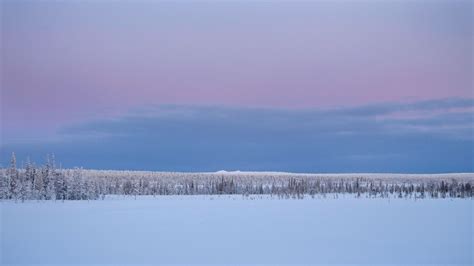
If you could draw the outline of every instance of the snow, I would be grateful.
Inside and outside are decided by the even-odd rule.
[[[239,170],[230,171],[224,170],[220,170],[215,172],[217,174],[238,174],[243,173]],[[247,172],[242,172],[245,173]]]
[[[472,265],[473,235],[472,213],[473,207],[471,199],[375,199],[346,197],[293,200],[285,200],[263,196],[244,197],[240,196],[162,196],[154,198],[150,196],[128,197],[115,196],[96,201],[76,201],[56,202],[52,201],[16,203],[9,201],[1,202],[1,233],[0,264],[167,264],[171,263],[196,264],[296,264],[300,263],[311,264],[459,264]]]

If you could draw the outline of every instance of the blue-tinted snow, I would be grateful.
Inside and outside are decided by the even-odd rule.
[[[19,203],[1,202],[1,264],[110,264],[167,264],[171,263],[200,264],[256,264],[260,263],[281,264],[327,264],[331,263],[346,264],[461,264],[472,265],[473,235],[473,201],[469,199],[368,199],[340,198],[289,200],[265,197],[253,200],[239,196],[161,196],[163,197],[109,198],[103,201],[33,202]]]

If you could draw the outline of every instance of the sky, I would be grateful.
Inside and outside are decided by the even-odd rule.
[[[11,152],[16,152],[19,163],[30,158],[42,164],[47,153],[54,153],[63,167],[181,171],[262,170],[305,172],[472,172],[474,163],[473,24],[473,1],[446,1],[177,1],[17,1],[1,0],[1,120],[0,165],[7,165]]]

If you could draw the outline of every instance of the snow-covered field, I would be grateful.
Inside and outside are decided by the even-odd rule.
[[[374,199],[346,197],[319,199],[285,200],[263,196],[256,200],[239,196],[162,196],[156,197],[140,196],[135,199],[131,197],[109,197],[102,201],[76,201],[56,202],[52,201],[16,203],[10,201],[1,203],[1,264],[168,264],[172,263],[197,264],[300,264],[455,264],[473,265],[473,201],[469,199]]]

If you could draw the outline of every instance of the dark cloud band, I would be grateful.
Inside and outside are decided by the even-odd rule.
[[[8,158],[7,153],[14,150],[21,155],[41,156],[48,152],[53,152],[63,161],[65,166],[78,166],[102,168],[199,171],[211,171],[223,169],[290,171],[301,172],[472,172],[473,158],[473,99],[444,99],[411,103],[393,103],[324,110],[294,110],[200,106],[146,106],[133,110],[124,116],[101,119],[63,128],[54,142],[39,141],[27,144],[7,144],[2,147],[2,158]],[[394,118],[389,115],[407,111],[418,114],[415,118],[401,116]]]

